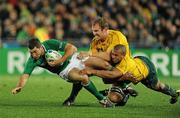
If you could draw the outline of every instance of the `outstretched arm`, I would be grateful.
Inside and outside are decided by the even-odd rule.
[[[101,70],[112,70],[113,69],[112,65],[111,65],[106,61],[100,58],[96,57],[94,57],[90,56],[87,60],[84,61],[84,63],[87,69],[88,68],[89,68]]]
[[[21,90],[25,85],[27,81],[28,77],[29,79],[29,74],[23,74],[20,78],[18,83],[16,87],[17,88],[12,89],[12,93],[15,94],[16,94],[21,91]]]
[[[100,58],[106,61],[110,61],[110,56],[108,52],[98,52],[94,53],[86,52],[80,52],[79,56],[78,54],[78,59],[82,59],[81,60],[87,57],[95,57]]]
[[[91,56],[100,58],[106,61],[110,61],[110,56],[109,52],[100,52],[96,53],[93,53]]]
[[[117,79],[122,77],[123,73],[118,70],[119,69],[113,68],[114,69],[110,71],[108,70],[101,70],[89,69],[85,69],[81,72],[84,74],[93,75],[95,75],[102,78],[111,79]]]

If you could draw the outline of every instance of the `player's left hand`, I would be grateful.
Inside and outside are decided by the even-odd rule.
[[[20,92],[22,88],[23,87],[17,87],[13,89],[12,89],[11,93],[12,91],[12,94],[16,94]]]

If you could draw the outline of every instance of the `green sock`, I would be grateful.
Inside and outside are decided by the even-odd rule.
[[[95,86],[92,81],[89,80],[89,83],[87,85],[83,85],[86,90],[87,90],[92,94],[99,100],[101,100],[105,97],[103,95],[98,92]]]
[[[82,88],[82,87],[81,83],[75,83],[77,84],[73,83],[73,85],[71,93],[69,98],[74,99],[75,99],[79,92]]]
[[[165,84],[165,87],[160,91],[163,93],[167,95],[169,95],[173,97],[176,97],[177,95],[176,90],[175,90],[169,86]]]

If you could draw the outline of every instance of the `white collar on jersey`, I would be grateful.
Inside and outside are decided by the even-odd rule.
[[[44,45],[42,43],[42,47],[43,47],[45,52],[47,52],[47,51]]]

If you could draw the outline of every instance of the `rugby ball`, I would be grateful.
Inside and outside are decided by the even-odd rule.
[[[62,56],[58,51],[54,50],[48,50],[45,54],[45,58],[47,62],[50,62],[60,59]]]

